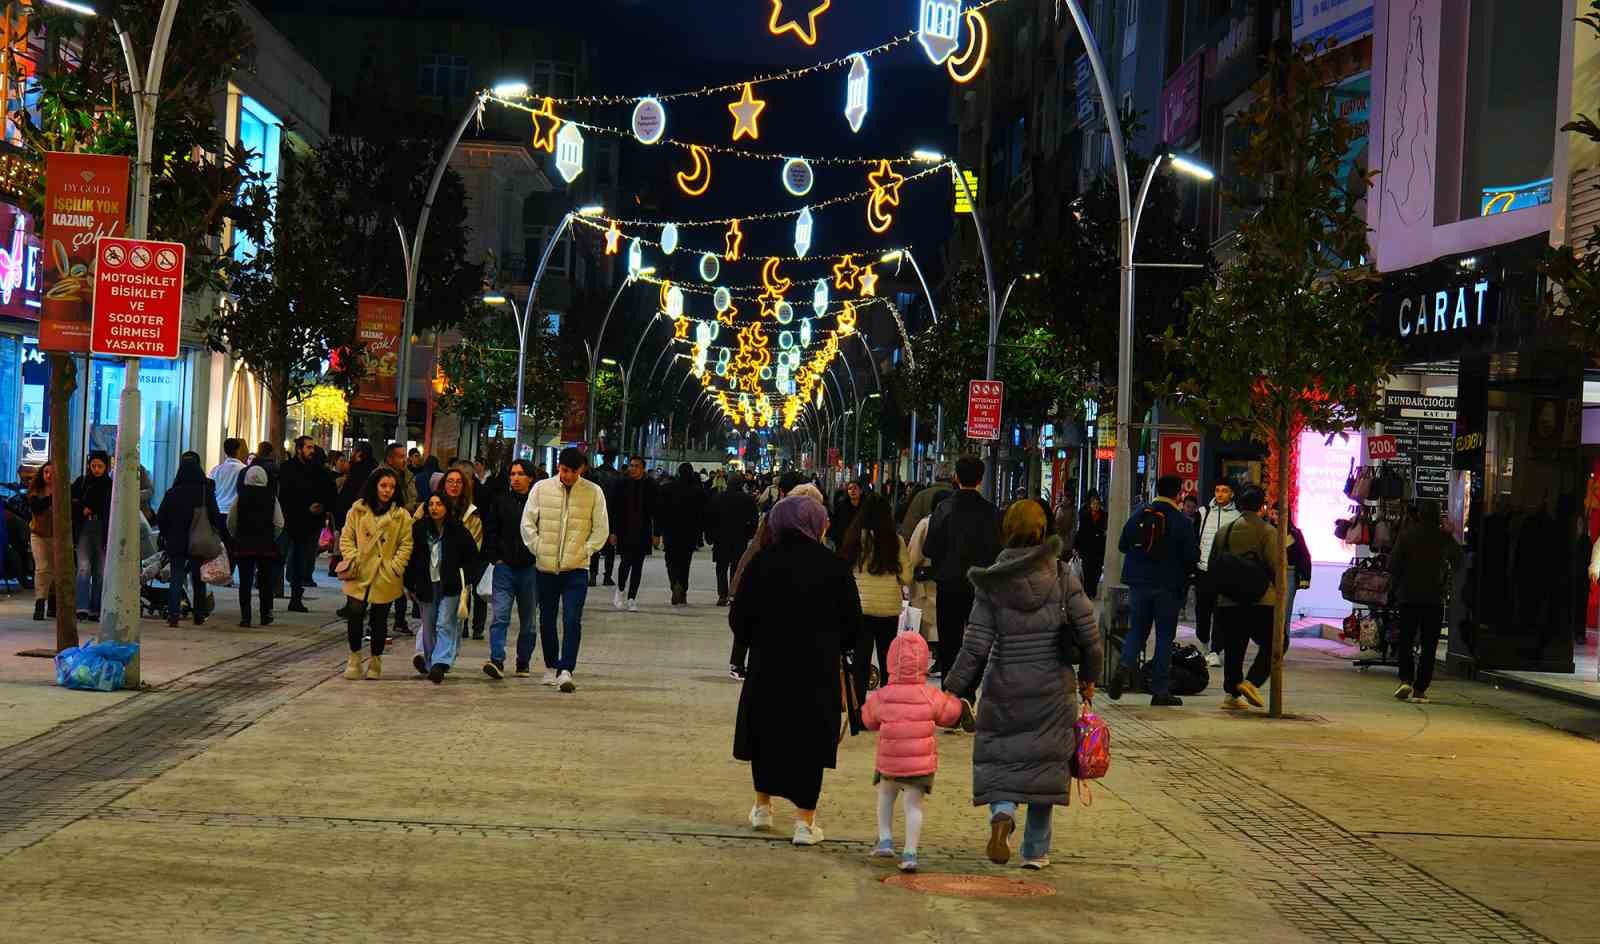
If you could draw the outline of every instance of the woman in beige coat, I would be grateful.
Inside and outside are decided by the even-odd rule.
[[[345,595],[350,598],[345,609],[350,653],[344,678],[354,680],[363,678],[361,654],[364,621],[371,636],[371,656],[364,677],[372,681],[381,678],[382,656],[387,638],[387,625],[391,604],[404,594],[403,577],[412,551],[411,518],[397,499],[398,478],[393,470],[382,466],[372,473],[362,491],[362,497],[351,506],[340,539],[341,561],[338,572]]]

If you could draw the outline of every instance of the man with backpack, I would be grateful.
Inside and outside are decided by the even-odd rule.
[[[1213,668],[1220,667],[1224,640],[1213,631],[1213,619],[1217,604],[1218,594],[1210,584],[1207,572],[1213,546],[1220,530],[1240,518],[1240,513],[1234,504],[1234,489],[1230,481],[1222,481],[1214,485],[1214,499],[1202,511],[1198,532],[1199,556],[1196,566],[1195,592],[1196,596],[1195,617],[1196,635],[1201,644],[1208,647],[1207,664]]]
[[[1172,653],[1187,574],[1199,558],[1197,536],[1177,504],[1183,478],[1175,475],[1160,476],[1156,484],[1157,498],[1136,511],[1124,527],[1118,545],[1124,556],[1123,580],[1129,586],[1130,628],[1123,645],[1120,667],[1110,682],[1108,693],[1113,700],[1119,700],[1123,690],[1131,684],[1133,669],[1142,653],[1153,623],[1157,639],[1151,678],[1151,706],[1181,706],[1182,700],[1170,692]]]
[[[1266,707],[1259,689],[1270,678],[1274,609],[1280,592],[1273,578],[1279,548],[1278,531],[1264,520],[1265,494],[1258,486],[1247,484],[1236,499],[1240,517],[1218,529],[1208,567],[1212,587],[1217,596],[1216,624],[1213,630],[1214,643],[1219,636],[1223,647],[1224,689],[1223,710]],[[1248,672],[1244,670],[1244,654],[1251,640],[1259,647]]]

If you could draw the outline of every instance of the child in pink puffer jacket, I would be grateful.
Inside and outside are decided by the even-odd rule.
[[[917,870],[917,846],[922,824],[924,796],[930,792],[938,763],[936,726],[953,728],[962,720],[963,703],[954,696],[925,684],[930,650],[919,633],[901,631],[889,647],[889,682],[870,693],[861,711],[866,729],[879,731],[874,780],[879,792],[878,811],[879,842],[870,855],[874,857],[893,858],[892,825],[896,797],[905,792],[906,840],[899,869],[910,873]]]

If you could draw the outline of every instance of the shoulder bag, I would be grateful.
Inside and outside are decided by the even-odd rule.
[[[188,556],[209,561],[219,556],[223,550],[223,544],[210,519],[206,506],[205,497],[202,489],[201,502],[192,513],[189,531]]]

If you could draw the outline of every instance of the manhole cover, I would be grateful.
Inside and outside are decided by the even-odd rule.
[[[1044,897],[1056,894],[1055,887],[1043,883],[978,875],[940,874],[893,875],[882,880],[884,884],[924,893],[966,898],[1011,898]]]

